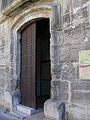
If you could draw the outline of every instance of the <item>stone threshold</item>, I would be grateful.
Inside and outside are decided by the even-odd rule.
[[[31,108],[20,104],[16,106],[16,109],[12,111],[12,113],[11,113],[13,116],[16,116],[18,118],[18,120],[23,120],[23,119],[27,119],[28,118],[29,119],[29,118],[33,118],[33,116],[37,116],[38,117],[39,114],[43,113],[43,109],[34,109],[34,108]],[[44,120],[47,120],[47,119],[44,119]],[[31,119],[34,120],[34,119]],[[36,119],[35,120],[36,120]],[[41,120],[41,119],[40,119]]]
[[[28,107],[20,104],[21,105],[17,105],[16,110],[21,112],[22,113],[26,113],[24,114],[30,115],[35,114],[35,109],[33,108]]]
[[[28,117],[29,116],[33,115],[34,113],[35,115],[35,109],[28,107],[20,104],[18,105],[17,106],[15,110],[13,110],[11,114],[15,116],[19,119],[22,120]]]

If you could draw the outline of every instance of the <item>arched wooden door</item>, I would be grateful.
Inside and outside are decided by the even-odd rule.
[[[39,107],[43,107],[44,102],[50,97],[50,82],[51,78],[50,73],[50,41],[49,24],[49,19],[41,19],[43,20],[38,20],[34,22],[29,25],[22,31],[21,36],[22,36],[21,43],[21,104],[23,104],[23,105],[35,108]]]
[[[22,50],[21,55],[21,101],[23,105],[31,107],[36,108],[36,72],[35,74],[36,68],[36,22],[35,22],[33,23],[32,23],[22,31],[21,36],[22,36],[21,43],[21,52]]]

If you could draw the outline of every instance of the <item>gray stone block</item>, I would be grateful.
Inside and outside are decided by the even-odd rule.
[[[51,69],[52,79],[59,79],[61,76],[61,64],[57,65],[56,63],[55,65],[51,65]]]
[[[72,91],[77,90],[83,90],[90,91],[90,81],[86,81],[76,80],[77,81],[73,81],[71,84],[71,89]]]
[[[7,109],[9,112],[11,109],[12,101],[11,96],[9,92],[9,91],[2,89],[0,89],[0,106],[3,108]]]
[[[56,28],[59,29],[61,25],[61,5],[59,4],[55,5],[53,5],[53,16],[52,29]]]
[[[52,30],[51,32],[51,36],[52,40],[50,44],[50,46],[60,46],[60,31],[56,31]]]
[[[72,63],[66,63],[68,64],[63,64],[62,66],[62,70],[61,74],[63,81],[65,79],[66,80],[70,80],[71,81],[75,79],[75,68]]]
[[[68,101],[69,97],[69,93],[60,93],[60,100],[63,101]]]
[[[50,59],[51,57],[51,62],[54,64],[60,63],[60,58],[59,60],[60,56],[60,47],[58,46],[52,46],[51,49],[51,54]]]
[[[78,7],[82,7],[81,6],[80,2],[82,1],[76,0],[74,1],[73,2],[73,7],[74,9]]]
[[[12,102],[13,106],[14,106],[18,105],[21,101],[21,96],[20,89],[16,89],[14,92],[13,96],[12,97]]]
[[[56,99],[63,100],[61,101],[65,100],[68,100],[68,88],[69,90],[68,86],[69,86],[68,82],[62,81],[52,81],[51,94],[51,98],[55,100]]]
[[[88,7],[88,18],[90,24],[90,4]]]
[[[68,109],[67,112],[67,120],[90,120],[90,108],[87,109],[87,107],[83,108],[85,107],[80,107],[80,105],[71,104]]]
[[[63,21],[66,26],[67,23],[67,26],[70,22],[70,13],[69,12],[63,16]]]
[[[0,68],[0,87],[6,89],[10,89],[8,88],[10,77],[10,70],[7,66],[7,68]]]
[[[90,99],[90,92],[76,91],[74,91],[73,93],[72,91],[71,102],[76,103],[78,103],[80,105],[87,105],[89,103]],[[89,104],[88,106],[90,106]]]
[[[52,119],[55,120],[65,120],[65,104],[59,101],[54,101],[50,99],[48,100],[44,103],[44,113],[45,117],[52,120]]]
[[[51,84],[51,98],[55,100],[58,99],[60,99],[60,81],[52,81]]]
[[[60,81],[60,93],[64,93],[68,92],[69,87],[68,89],[69,86],[69,83],[66,81]]]
[[[79,44],[75,44],[75,46],[71,44],[70,47],[70,60],[73,61],[77,62],[79,59]]]
[[[16,109],[18,109],[16,110],[22,113],[24,113],[28,115],[31,115],[35,113],[35,109],[24,106],[19,104],[19,106],[18,104]]]
[[[5,104],[4,94],[4,90],[0,88],[0,106],[4,106]]]
[[[60,51],[60,61],[64,62],[68,62],[70,59],[70,53],[69,46],[61,46]]]

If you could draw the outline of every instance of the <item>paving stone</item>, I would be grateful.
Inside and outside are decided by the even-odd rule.
[[[39,113],[38,113],[24,119],[25,120],[48,120],[44,118],[44,114],[45,113],[41,112]]]
[[[0,120],[18,120],[15,116],[9,115],[5,113],[2,111],[0,111]]]

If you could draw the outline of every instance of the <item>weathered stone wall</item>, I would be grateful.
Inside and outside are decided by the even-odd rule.
[[[56,99],[60,100],[65,101],[66,105],[66,109],[67,119],[70,120],[85,120],[90,119],[90,106],[89,102],[90,96],[90,81],[88,80],[83,79],[83,80],[79,78],[79,52],[82,50],[90,50],[90,34],[89,36],[90,28],[90,24],[89,26],[90,19],[90,15],[89,17],[90,11],[90,2],[89,0],[85,1],[79,0],[64,0],[66,1],[61,1],[61,22],[60,26],[56,26],[56,31],[54,28],[54,32],[52,34],[54,41],[54,46],[53,44],[54,52],[54,60],[52,57],[52,63],[54,63],[54,69],[52,66],[52,80],[53,78],[52,85],[52,99]],[[60,53],[59,54],[59,55],[56,54]]]
[[[10,56],[11,56],[10,53],[11,55],[10,50],[10,42],[11,44],[10,39],[10,27],[8,23],[8,21],[0,25],[0,105],[6,108],[11,108],[12,103],[11,99],[11,95],[10,84],[11,84],[10,82],[11,78],[10,80],[11,76],[11,67],[10,63],[11,65]]]
[[[61,84],[60,90],[60,94],[61,98],[59,99],[65,100],[68,105],[67,106],[67,112],[69,113],[67,117],[68,117],[68,120],[74,120],[78,119],[83,120],[90,119],[90,106],[89,102],[90,98],[90,80],[83,80],[79,79],[79,51],[84,50],[89,50],[90,48],[90,34],[89,36],[90,30],[89,19],[90,19],[88,15],[90,14],[89,5],[90,7],[90,1],[88,0],[67,0],[67,4],[66,5],[66,0],[63,4],[62,25],[61,23],[62,29],[60,32],[60,53],[61,69],[61,75],[60,86]]]
[[[7,15],[7,13],[3,14],[4,10],[0,12],[0,45],[0,53],[1,57],[0,62],[0,94],[1,92],[0,101],[0,106],[6,109],[6,110],[8,109],[9,111],[16,107],[16,105],[20,103],[20,38],[20,33],[21,29],[22,29],[27,25],[25,25],[26,23],[31,21],[34,19],[45,17],[46,18],[50,18],[51,15],[49,15],[50,9],[50,7],[45,7],[42,1],[40,3],[32,5],[33,4],[31,4],[24,6],[20,7],[22,8],[17,8],[14,13],[12,12],[12,13]],[[9,11],[11,12],[10,10],[7,10],[8,13]],[[45,3],[47,3],[46,1]],[[7,9],[7,7],[5,8]]]
[[[33,5],[30,6],[24,9],[23,7],[16,11],[16,14],[11,14],[11,16],[5,16],[5,21],[0,22],[0,105],[6,108],[12,109],[13,94],[17,95],[13,97],[19,96],[17,90],[18,91],[16,83],[17,83],[17,79],[19,80],[18,76],[17,75],[16,63],[17,59],[17,49],[16,32],[17,26],[19,29],[19,25],[23,26],[24,23],[33,18],[36,16],[36,18],[40,17],[45,15],[50,18],[51,22],[51,42],[50,46],[51,50],[50,49],[51,55],[51,71],[52,75],[51,92],[51,98],[63,101],[65,101],[66,105],[66,109],[67,119],[70,120],[85,120],[90,119],[90,105],[89,101],[90,97],[90,81],[88,80],[80,80],[79,77],[79,51],[82,50],[86,50],[90,49],[90,24],[89,26],[90,18],[90,1],[88,0],[46,0],[42,0],[41,2],[33,6]],[[57,11],[53,14],[53,16],[51,12],[49,17],[48,14],[49,9],[48,8],[46,12],[42,9],[34,9],[36,8],[44,6],[44,8],[47,6],[52,7],[56,4],[61,5],[61,17],[60,15]],[[53,24],[52,19],[52,15],[54,19],[54,15],[60,19],[57,19],[55,24]],[[41,10],[43,12],[40,14]],[[60,9],[60,6],[57,8]],[[2,14],[1,15],[3,18]]]

